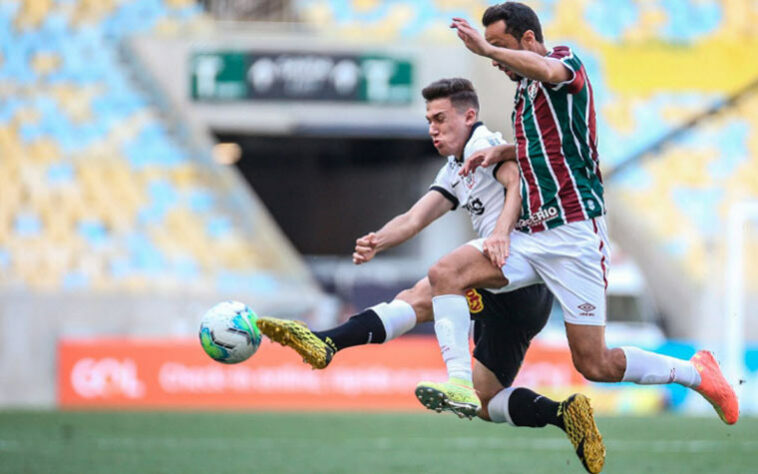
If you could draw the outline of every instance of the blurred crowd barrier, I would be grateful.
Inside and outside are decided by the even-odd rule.
[[[436,340],[430,336],[406,336],[383,345],[370,345],[341,352],[324,371],[315,371],[305,364],[295,352],[266,340],[249,361],[234,365],[224,365],[209,359],[195,339],[126,339],[64,340],[59,343],[58,404],[61,408],[209,409],[374,411],[421,410],[414,394],[415,385],[421,380],[442,380],[446,376]],[[710,413],[713,409],[699,395],[681,386],[642,386],[630,384],[600,384],[587,382],[573,367],[568,346],[537,339],[532,344],[514,386],[526,386],[559,400],[579,390],[590,396],[598,414],[649,414],[669,410],[687,413]],[[746,354],[748,374],[742,389],[742,414],[758,412],[758,347],[751,347]],[[693,344],[669,342],[651,349],[677,357],[690,357],[695,351]]]

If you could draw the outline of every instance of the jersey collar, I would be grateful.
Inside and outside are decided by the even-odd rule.
[[[466,147],[470,141],[474,134],[474,133],[478,127],[483,125],[483,122],[479,121],[475,123],[474,123],[470,131],[470,133],[464,145],[463,150],[465,150]],[[456,156],[455,159],[458,163],[463,162],[463,157],[464,151],[463,151],[462,151],[460,156]]]

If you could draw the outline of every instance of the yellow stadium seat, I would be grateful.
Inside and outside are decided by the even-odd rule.
[[[49,74],[58,70],[62,62],[62,58],[56,53],[44,52],[40,52],[31,57],[30,64],[31,68],[38,74],[44,76]]]
[[[36,28],[41,24],[52,8],[53,0],[23,0],[20,5],[20,10],[15,19],[14,24],[17,30],[22,30],[32,28]]]

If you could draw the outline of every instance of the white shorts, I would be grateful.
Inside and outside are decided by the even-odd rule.
[[[604,325],[606,321],[606,301],[607,275],[610,259],[610,250],[604,216],[563,225],[556,228],[532,234],[515,231],[511,234],[510,254],[502,270],[509,283],[506,287],[491,290],[495,292],[508,292],[537,283],[544,283],[562,306],[565,322],[582,325]],[[484,238],[467,243],[482,251]]]

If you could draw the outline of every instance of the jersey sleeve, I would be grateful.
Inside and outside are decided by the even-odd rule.
[[[454,192],[454,185],[458,185],[456,181],[454,184],[451,180],[450,166],[447,162],[439,171],[433,183],[429,188],[430,191],[435,191],[440,193],[453,204],[452,210],[456,210],[459,205],[459,201]]]
[[[571,75],[568,80],[557,84],[549,84],[548,86],[555,91],[564,90],[570,94],[575,94],[581,91],[585,84],[585,78],[582,63],[569,47],[563,46],[558,46],[547,56],[549,57],[558,60],[568,69]]]

